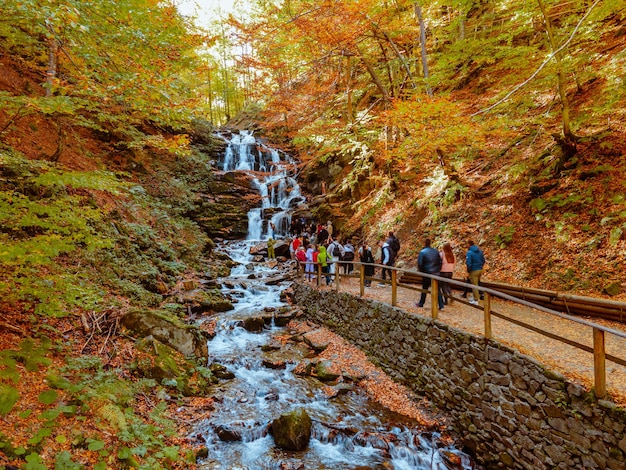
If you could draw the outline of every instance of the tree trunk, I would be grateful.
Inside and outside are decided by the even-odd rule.
[[[429,96],[433,95],[431,87],[428,83],[429,73],[427,58],[426,45],[426,29],[425,24],[423,18],[421,7],[417,1],[415,4],[415,13],[418,19],[419,24],[420,28],[420,36],[421,56],[422,66],[424,78],[426,85],[426,91]]]
[[[364,56],[360,49],[356,45],[356,50],[361,60],[366,68],[373,82],[377,87],[381,93],[384,102],[386,107],[390,100],[390,96],[388,91],[383,84],[377,74],[376,71],[368,60]]]
[[[53,95],[54,91],[54,81],[57,75],[57,71],[58,55],[59,45],[54,33],[54,30],[50,24],[47,24],[47,28],[50,33],[50,37],[48,39],[48,68],[46,74],[46,96],[49,97]]]
[[[352,71],[351,56],[349,55],[346,57],[347,61],[346,88],[347,101],[346,104],[347,122],[351,124],[354,123],[353,99],[352,80]]]
[[[557,72],[557,79],[558,89],[562,105],[562,117],[563,135],[565,143],[573,144],[577,141],[577,137],[572,132],[570,124],[570,109],[566,91],[564,74],[562,68],[562,52],[556,52],[555,57]],[[543,15],[550,46],[553,53],[558,49],[554,36],[554,34],[550,20],[544,4],[542,0],[537,0]]]

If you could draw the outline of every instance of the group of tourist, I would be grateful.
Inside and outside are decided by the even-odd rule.
[[[424,273],[430,274],[446,278],[452,278],[454,272],[456,260],[450,243],[444,243],[440,252],[431,246],[431,240],[427,238],[424,242],[424,246],[418,256],[418,271]],[[479,285],[485,261],[484,253],[480,249],[471,239],[468,243],[468,249],[466,253],[465,259],[468,276],[468,281],[475,286]],[[450,284],[446,282],[441,282],[437,294],[438,309],[443,310],[445,305],[452,301],[451,290]],[[422,286],[423,290],[418,301],[415,305],[420,308],[424,306],[426,296],[426,292],[431,286],[432,280],[430,277],[422,276]],[[471,304],[478,305],[478,299],[484,299],[482,294],[476,287],[472,289],[469,301]],[[468,294],[464,292],[464,297]]]
[[[391,272],[400,251],[400,240],[390,231],[386,237],[381,237],[377,244],[376,253],[366,241],[356,250],[350,239],[333,238],[334,229],[330,219],[326,224],[306,223],[302,219],[294,229],[300,231],[293,238],[289,246],[291,258],[299,261],[305,267],[305,279],[309,281],[316,279],[316,265],[320,265],[327,287],[333,283],[336,266],[341,266],[345,275],[353,272],[355,259],[364,265],[365,287],[371,287],[371,280],[376,271],[374,264],[378,261],[382,266],[380,286],[386,286],[387,277],[391,281]],[[439,251],[432,247],[431,239],[424,240],[424,247],[420,250],[417,261],[417,267],[419,272],[452,279],[454,273],[456,260],[451,243],[444,243]],[[485,261],[484,253],[474,242],[469,240],[465,260],[467,272],[467,281],[475,286],[471,292],[469,302],[475,305],[484,298],[478,289]],[[452,300],[452,292],[450,284],[446,282],[440,282],[436,300],[441,311]],[[430,277],[422,276],[422,292],[416,306],[423,307],[432,282]],[[268,242],[268,253],[270,248]]]

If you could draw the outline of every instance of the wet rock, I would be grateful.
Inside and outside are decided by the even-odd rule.
[[[272,343],[265,344],[261,346],[261,350],[264,352],[276,351],[282,349],[282,347],[279,343],[275,342],[270,342]]]
[[[244,319],[242,323],[242,327],[248,331],[253,332],[257,332],[257,333],[262,331],[265,325],[265,321],[263,317],[251,317]]]
[[[256,255],[254,256],[253,257],[253,261],[256,263],[260,263],[264,261],[265,260],[264,256],[260,255]]]
[[[282,276],[271,278],[265,281],[265,285],[270,286],[274,286],[279,284],[283,282],[287,282],[290,281],[290,277],[286,275],[282,275]]]
[[[309,376],[312,374],[313,368],[314,367],[312,363],[307,361],[303,362],[302,362],[295,367],[293,371],[294,374],[300,376]]]
[[[127,313],[121,320],[121,324],[135,335],[141,337],[146,337],[151,336],[174,349],[187,356],[193,356],[208,359],[207,337],[206,333],[194,326],[183,323],[180,319],[168,315],[167,312],[144,310],[134,310]]]
[[[325,360],[319,362],[316,367],[316,372],[318,379],[325,382],[329,382],[337,380],[341,375],[335,369],[333,362],[329,360]]]
[[[346,394],[354,390],[354,385],[342,382],[334,386],[333,388],[337,393],[337,395],[341,395]]]
[[[211,371],[213,375],[219,379],[226,380],[230,380],[235,378],[235,374],[226,368],[223,364],[214,363],[209,366],[209,370]]]
[[[305,449],[308,445],[311,435],[312,422],[307,412],[302,407],[291,412],[283,414],[272,422],[271,428],[275,443],[277,447],[287,450],[300,451]]]
[[[275,360],[265,359],[262,361],[262,365],[267,368],[278,370],[279,369],[286,369],[286,361],[282,360]]]
[[[276,256],[279,261],[283,262],[290,258],[289,243],[283,240],[278,240],[276,243],[274,248]]]
[[[207,458],[209,454],[209,449],[206,447],[200,447],[196,452],[196,460],[201,460]]]
[[[240,432],[232,428],[227,425],[219,425],[214,429],[217,435],[221,441],[228,442],[241,441],[241,436]]]
[[[296,315],[296,311],[288,313],[275,315],[274,318],[274,324],[281,327],[286,326]]]

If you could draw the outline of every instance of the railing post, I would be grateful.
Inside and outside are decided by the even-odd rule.
[[[392,286],[391,294],[392,298],[391,302],[392,306],[396,306],[397,304],[397,273],[395,269],[391,269],[391,288]]]
[[[492,339],[491,314],[491,296],[488,292],[484,292],[484,321],[485,339]]]
[[[360,296],[362,297],[364,296],[364,292],[365,284],[364,285],[365,279],[365,274],[364,265],[362,264],[360,264]]]
[[[434,320],[438,319],[438,313],[439,309],[438,304],[438,298],[439,292],[438,280],[433,278],[431,281],[431,315]]]
[[[594,390],[597,398],[604,398],[606,394],[606,374],[605,353],[606,355],[605,346],[605,332],[597,328],[593,328],[594,363]]]
[[[319,288],[321,284],[322,270],[322,268],[321,263],[318,263],[317,266],[317,287]]]
[[[335,263],[335,274],[334,272],[335,278],[335,289],[338,293],[339,290],[340,278],[340,272],[339,274],[340,268],[340,264],[337,260]]]

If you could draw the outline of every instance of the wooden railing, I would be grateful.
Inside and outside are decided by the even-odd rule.
[[[312,263],[315,271],[306,273],[305,268],[307,263],[303,262],[299,264],[302,277],[313,276],[316,281],[318,287],[325,283],[325,276],[330,276],[334,290],[339,291],[342,278],[358,278],[360,282],[360,296],[365,294],[365,279],[391,285],[391,305],[396,307],[398,287],[414,291],[425,292],[422,288],[399,282],[398,274],[413,276],[427,277],[431,279],[431,285],[430,294],[439,292],[439,282],[444,282],[462,289],[478,289],[484,297],[482,306],[472,304],[457,297],[452,298],[471,307],[483,310],[484,326],[484,336],[489,339],[493,337],[491,318],[496,317],[545,336],[593,354],[594,368],[594,394],[599,398],[605,397],[607,392],[606,371],[606,359],[626,368],[626,360],[606,353],[605,334],[611,334],[626,340],[626,333],[569,315],[489,287],[484,282],[479,286],[457,280],[420,272],[377,264],[368,265],[380,269],[386,268],[391,271],[391,279],[387,281],[377,277],[365,276],[365,264],[358,262],[338,261],[334,263],[334,273],[322,273],[322,266],[318,263]],[[562,318],[591,328],[593,333],[593,348],[578,342],[544,330],[520,320],[509,317],[492,309],[492,297],[500,298]],[[431,297],[431,317],[437,321],[439,310],[438,302]],[[351,264],[354,268],[354,274],[341,274],[340,270],[347,264]],[[626,309],[626,302],[620,307]]]

